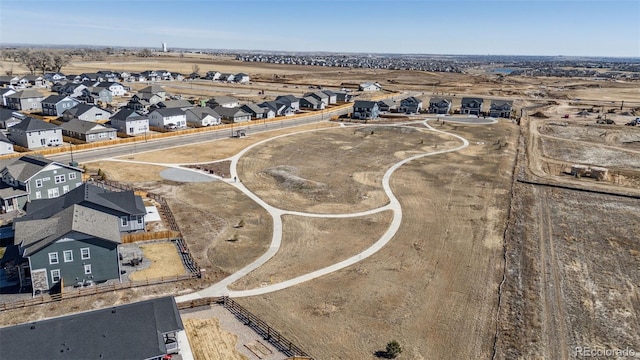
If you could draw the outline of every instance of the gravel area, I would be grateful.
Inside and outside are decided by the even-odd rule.
[[[202,319],[217,318],[221,328],[238,336],[238,341],[236,348],[239,352],[251,359],[276,360],[283,360],[289,358],[280,352],[271,344],[253,330],[238,319],[221,305],[212,305],[210,306],[200,307],[192,309],[182,310],[180,311],[183,321],[187,319]],[[259,342],[267,347],[272,352],[270,355],[258,357],[248,349],[245,345],[254,342]]]

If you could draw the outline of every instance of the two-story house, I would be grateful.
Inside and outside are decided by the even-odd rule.
[[[8,138],[17,145],[29,149],[35,149],[50,146],[58,146],[63,143],[62,132],[59,126],[37,119],[30,117],[26,117],[17,124],[10,127]]]
[[[97,88],[103,88],[107,89],[111,92],[112,96],[123,96],[126,94],[126,90],[124,86],[121,84],[117,82],[101,82],[94,87]]]
[[[90,104],[79,104],[74,107],[63,112],[63,121],[69,121],[73,119],[78,119],[86,121],[90,121],[95,122],[109,119],[111,113],[106,110]]]
[[[50,95],[41,102],[42,107],[42,111],[43,115],[56,116],[60,117],[65,111],[74,107],[80,103],[80,101],[76,99],[63,95]]]
[[[0,132],[0,155],[3,155],[10,154],[14,153],[14,149],[13,144],[7,137],[4,133]]]
[[[0,164],[0,199],[3,212],[22,210],[28,201],[55,198],[72,190],[82,185],[82,170],[72,166],[47,159],[43,157],[26,155],[18,158],[3,160]]]
[[[423,101],[420,99],[412,96],[401,100],[399,110],[399,112],[409,114],[416,114],[420,112],[422,110],[423,106]]]
[[[435,114],[449,114],[452,104],[452,100],[449,98],[431,97],[429,103],[428,113]]]
[[[132,136],[144,134],[149,131],[149,121],[148,117],[131,108],[123,108],[110,118],[110,125],[119,132]]]
[[[482,110],[483,98],[475,98],[463,97],[461,101],[461,114],[477,115],[481,115]]]
[[[151,126],[173,128],[186,128],[186,115],[184,111],[179,108],[161,108],[155,110],[148,115],[150,127]]]
[[[10,109],[0,108],[0,128],[6,129],[19,123],[27,116],[17,111],[15,111]]]
[[[293,95],[282,95],[276,97],[275,101],[289,105],[294,112],[296,112],[300,110],[300,99]]]
[[[27,260],[29,272],[20,278],[30,282],[34,295],[50,291],[56,285],[60,286],[103,282],[109,280],[120,280],[120,265],[118,249],[121,239],[117,217],[85,206],[74,204],[45,219],[26,220],[22,221],[17,219],[14,223],[14,245],[18,246],[19,254]]]
[[[377,118],[379,114],[379,110],[377,102],[373,101],[359,100],[354,101],[354,107],[352,115],[352,119],[368,120]]]
[[[42,111],[41,101],[45,98],[39,91],[31,89],[27,89],[25,90],[19,91],[10,95],[6,96],[7,106],[11,109],[25,111],[39,112]]]
[[[512,110],[513,101],[503,100],[492,100],[490,106],[489,116],[494,117],[506,118],[510,118]]]

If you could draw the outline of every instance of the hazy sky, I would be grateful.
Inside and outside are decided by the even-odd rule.
[[[261,50],[449,54],[473,54],[623,56],[640,57],[640,0],[618,1],[599,1],[579,0],[567,1],[505,0],[501,1],[361,0],[211,0],[113,0],[107,1],[77,0],[0,0],[0,43],[60,44],[147,47],[159,48],[162,41],[166,42],[168,47]]]

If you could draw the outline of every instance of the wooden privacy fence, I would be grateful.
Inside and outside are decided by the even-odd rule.
[[[221,297],[211,297],[196,299],[184,302],[178,303],[177,306],[179,310],[215,304],[221,305],[235,316],[239,320],[252,329],[284,354],[290,357],[300,359],[307,359],[314,360],[309,355],[262,320],[245,308],[227,296]]]
[[[148,241],[166,239],[170,239],[174,238],[179,237],[180,233],[170,230],[166,230],[162,231],[148,232],[141,233],[125,234],[121,236],[121,243],[128,243],[144,241]]]
[[[138,281],[131,281],[120,283],[115,283],[91,286],[91,287],[75,289],[70,291],[66,291],[56,294],[47,294],[40,295],[27,299],[4,303],[0,303],[0,311],[32,306],[57,301],[85,296],[92,295],[130,288],[175,282],[195,278],[193,274],[168,277],[163,277],[154,279],[150,279]]]

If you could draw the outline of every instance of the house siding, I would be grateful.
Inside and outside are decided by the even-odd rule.
[[[46,274],[51,288],[54,284],[51,274],[51,270],[59,269],[61,277],[65,286],[73,285],[84,280],[91,280],[95,282],[100,282],[112,279],[120,279],[120,275],[118,251],[118,244],[105,240],[92,237],[76,232],[73,232],[66,235],[59,240],[45,247],[37,252],[29,256],[32,270],[46,269]],[[53,252],[58,253],[58,264],[49,264],[49,254]],[[71,250],[73,255],[73,261],[69,262],[64,262],[64,250]],[[90,248],[90,258],[83,260],[81,256],[81,248]],[[91,265],[91,274],[85,274],[84,268],[84,264]]]
[[[29,149],[33,149],[62,144],[63,142],[61,129],[57,129],[34,131],[25,132],[21,131],[15,131],[12,126],[9,130],[10,136],[9,134],[10,139],[18,145]],[[42,142],[44,139],[44,145]]]
[[[140,120],[133,120],[127,121],[117,120],[111,119],[111,126],[117,129],[118,132],[125,133],[128,135],[138,135],[143,134],[149,131],[149,123],[148,119]]]
[[[69,186],[69,190],[74,189],[82,184],[82,172],[79,170],[70,169],[53,164],[51,164],[28,180],[27,187],[29,193],[28,198],[30,200],[38,199],[36,192],[40,192],[40,198],[45,199],[49,198],[49,189],[54,193],[56,188],[57,190],[58,196],[63,195],[65,192],[64,186]],[[56,184],[56,176],[59,176],[64,174],[64,181]],[[42,186],[37,188],[36,184],[37,180],[42,180]],[[73,174],[75,174],[75,179],[70,179],[69,174]]]

